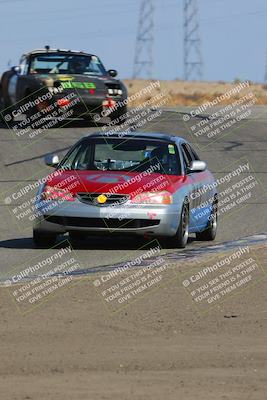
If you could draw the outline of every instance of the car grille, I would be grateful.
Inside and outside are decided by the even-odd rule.
[[[104,194],[107,198],[106,202],[104,203],[99,203],[97,199],[97,197],[104,193],[89,193],[85,192],[87,193],[79,193],[77,194],[77,198],[82,202],[91,205],[102,207],[104,206],[115,205],[117,204],[119,206],[127,201],[130,197],[129,195],[111,194],[110,193]]]
[[[76,227],[99,228],[114,228],[112,229],[119,228],[124,229],[141,228],[150,227],[159,225],[160,220],[153,219],[155,220],[137,219],[125,219],[121,220],[113,218],[94,218],[72,217],[50,216],[45,216],[45,219],[49,222],[58,224],[63,226]]]

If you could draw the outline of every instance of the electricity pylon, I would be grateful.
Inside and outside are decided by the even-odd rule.
[[[152,78],[153,70],[153,55],[154,33],[154,0],[141,0],[139,16],[138,28],[136,42],[135,54],[134,61],[133,78]]]
[[[197,0],[184,0],[184,80],[194,80],[198,79],[201,80],[203,76],[203,64],[201,52],[201,44],[199,27],[198,16],[198,4]]]

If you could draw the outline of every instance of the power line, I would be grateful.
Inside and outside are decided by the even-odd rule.
[[[154,33],[154,0],[141,0],[138,27],[136,42],[135,56],[134,61],[133,78],[137,78],[144,77],[151,78],[153,73],[153,55]]]

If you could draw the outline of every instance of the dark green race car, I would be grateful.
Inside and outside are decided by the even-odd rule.
[[[117,74],[116,70],[106,70],[98,57],[94,55],[82,52],[58,49],[51,49],[47,46],[43,49],[35,50],[21,56],[19,65],[6,72],[2,75],[0,87],[1,103],[0,110],[3,118],[7,123],[23,114],[32,122],[43,116],[57,117],[60,115],[68,117],[99,121],[101,117],[107,116],[117,124],[123,123],[127,112],[127,91],[125,85],[119,80],[115,78]]]

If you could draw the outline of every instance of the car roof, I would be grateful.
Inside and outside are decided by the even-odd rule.
[[[51,54],[56,53],[67,54],[84,55],[88,56],[92,56],[93,54],[88,53],[81,51],[76,50],[58,49],[48,48],[50,49],[41,48],[43,49],[35,49],[26,53],[25,53],[21,56],[28,56],[32,54]]]
[[[110,138],[120,138],[120,139],[125,137],[130,138],[140,138],[145,139],[143,138],[152,139],[157,139],[161,140],[172,141],[185,142],[185,139],[181,137],[167,134],[159,132],[134,132],[130,133],[121,131],[123,132],[117,132],[110,135],[105,135],[105,132],[96,132],[92,134],[86,136],[86,138],[96,138],[101,137],[101,138],[105,137]]]

